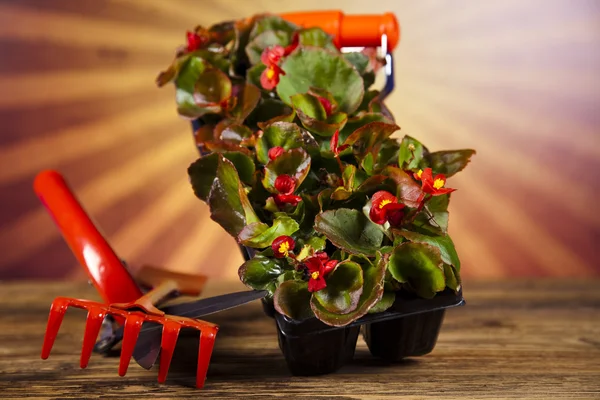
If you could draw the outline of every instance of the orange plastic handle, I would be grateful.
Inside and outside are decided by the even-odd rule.
[[[142,296],[141,291],[116,254],[89,217],[76,198],[61,175],[57,171],[48,170],[40,173],[36,176],[33,189],[55,221],[68,245],[79,262],[83,266],[96,289],[106,304],[134,301]]]
[[[381,38],[384,33],[387,37],[388,49],[390,51],[394,49],[400,40],[400,28],[397,19],[393,13],[387,13],[375,15],[346,15],[340,11],[315,11],[311,12],[305,12],[287,13],[279,15],[284,19],[305,28],[312,27],[319,27],[333,36],[337,47],[377,47],[381,45]]]

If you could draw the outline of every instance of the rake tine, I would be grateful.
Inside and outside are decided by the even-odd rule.
[[[60,297],[58,297],[53,302],[50,309],[47,326],[44,339],[41,356],[42,359],[47,359],[49,356],[67,309],[69,305],[69,299]]]
[[[182,327],[178,322],[170,321],[166,321],[163,326],[162,333],[158,379],[158,383],[165,383],[172,358],[176,345],[181,327]]]
[[[126,374],[133,351],[140,331],[145,318],[143,315],[130,314],[126,318],[125,322],[123,339],[118,372],[120,376],[124,376]]]
[[[100,307],[90,307],[88,311],[81,354],[80,363],[80,368],[86,368],[92,353],[95,343],[97,337],[101,328],[102,323],[106,315],[106,310]]]
[[[213,349],[215,339],[218,329],[216,326],[208,327],[208,326],[201,329],[200,334],[198,360],[197,368],[196,387],[201,389],[204,385]]]

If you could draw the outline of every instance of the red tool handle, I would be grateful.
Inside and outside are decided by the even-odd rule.
[[[47,170],[38,174],[34,182],[34,190],[55,221],[68,245],[86,272],[105,303],[131,302],[141,297],[142,293],[135,282],[111,247],[96,227],[76,198],[61,175],[55,171]]]
[[[336,46],[341,47],[377,47],[381,45],[381,38],[384,33],[387,37],[388,45],[388,50],[393,50],[398,43],[400,38],[400,28],[397,19],[393,13],[387,13],[376,15],[346,15],[339,11],[315,11],[311,12],[301,12],[280,14],[283,19],[305,28],[312,27],[319,27],[334,37]]]

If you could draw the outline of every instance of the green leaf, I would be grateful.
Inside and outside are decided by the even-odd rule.
[[[341,208],[340,209],[325,211],[317,215],[315,219],[315,230],[326,236],[334,245],[352,254],[364,254],[368,256],[375,256],[377,251],[381,246],[383,238],[383,233],[379,227],[375,224],[359,210]]]
[[[420,205],[420,200],[424,194],[420,185],[416,182],[404,171],[398,168],[389,166],[382,170],[381,174],[387,176],[395,182],[396,186],[396,196],[399,200],[401,202],[412,208],[416,208]]]
[[[389,165],[396,165],[398,156],[399,149],[399,145],[396,139],[390,138],[384,141],[381,146],[377,155],[375,165],[374,163],[373,170],[375,171],[379,171]]]
[[[332,114],[325,121],[321,121],[308,117],[302,111],[297,111],[297,114],[303,125],[310,132],[322,137],[331,137],[337,131],[343,128],[347,120],[347,114],[341,112]]]
[[[265,248],[271,245],[273,241],[280,236],[289,236],[299,229],[298,223],[293,219],[287,216],[280,216],[275,219],[272,226],[270,228],[267,224],[260,222],[251,224],[244,227],[237,237],[238,242],[246,246],[256,248]]]
[[[240,179],[245,183],[251,185],[253,181],[254,177],[255,167],[254,161],[249,156],[245,154],[240,152],[233,151],[231,152],[223,152],[222,155],[227,159],[232,162],[238,172]]]
[[[360,52],[351,52],[343,54],[344,58],[348,60],[356,69],[359,73],[359,74],[363,75],[367,70],[369,66],[369,57],[364,54]]]
[[[445,194],[447,195],[434,196],[427,200],[425,205],[425,209],[429,212],[430,216],[428,219],[427,223],[431,225],[435,228],[438,228],[441,232],[446,233],[448,228],[448,224],[449,216],[448,209],[450,194]]]
[[[353,311],[343,314],[334,313],[327,310],[317,302],[311,301],[311,307],[316,317],[328,325],[337,326],[345,326],[363,316],[376,304],[380,301],[384,291],[383,286],[387,260],[386,256],[382,256],[378,254],[375,264],[371,263],[368,259],[364,258],[353,260],[361,265],[363,272],[363,289],[359,299],[357,307]]]
[[[261,90],[256,86],[248,82],[234,85],[232,91],[233,98],[235,98],[235,106],[227,112],[228,116],[236,122],[241,123],[248,117],[257,106],[261,97]]]
[[[320,307],[330,312],[338,314],[344,314],[355,310],[358,305],[358,301],[363,289],[363,272],[360,265],[351,261],[343,261],[336,266],[335,270],[330,273],[326,278],[327,286],[323,289],[313,293],[311,301],[317,302]]]
[[[298,33],[299,44],[303,46],[312,46],[316,47],[325,48],[332,51],[338,51],[337,47],[333,43],[333,37],[325,32],[320,28],[314,28],[302,29]]]
[[[366,155],[370,153],[375,157],[377,156],[384,141],[396,131],[400,129],[397,125],[380,122],[371,122],[362,126],[356,130],[344,141],[343,145],[348,145],[353,147],[354,154],[360,159],[363,159]]]
[[[315,251],[320,251],[325,249],[326,244],[326,240],[324,237],[313,235],[306,242],[306,244],[310,245]]]
[[[200,106],[210,106],[215,105],[219,106],[222,102],[230,98],[232,91],[232,84],[227,75],[220,70],[215,68],[209,67],[204,70],[199,76],[194,85],[194,89],[193,96],[196,103]]]
[[[258,255],[252,259],[247,261],[239,268],[238,273],[241,281],[247,286],[256,290],[269,290],[272,294],[275,289],[275,283],[277,279],[284,271],[277,259]]]
[[[263,186],[269,191],[273,193],[278,193],[274,186],[277,176],[285,174],[295,178],[296,180],[296,187],[299,187],[302,183],[307,175],[310,168],[311,160],[310,156],[301,148],[297,148],[286,151],[281,155],[275,159],[268,162],[265,166],[263,182]]]
[[[381,122],[389,124],[393,124],[393,121],[392,121],[381,114],[373,113],[367,113],[363,112],[349,119],[344,127],[340,132],[339,143],[344,143],[347,138],[358,129],[372,122]]]
[[[379,175],[375,175],[368,178],[359,185],[359,186],[352,190],[345,187],[339,187],[332,193],[331,198],[335,200],[345,200],[351,197],[355,193],[371,195],[378,190],[385,190],[382,186],[388,178],[387,176]],[[346,169],[351,166],[354,167],[351,164],[346,167]]]
[[[192,163],[188,169],[188,173],[195,195],[202,200],[207,201],[208,196],[214,180],[217,174],[217,170],[219,158],[219,154],[215,153],[203,157]],[[240,152],[225,152],[221,154],[233,163],[237,171],[241,171],[241,179],[246,183],[251,184],[254,178],[253,176],[255,168],[254,163],[250,157]]]
[[[446,282],[446,286],[451,289],[457,293],[461,287],[461,281],[459,273],[454,267],[448,264],[444,264],[444,271]]]
[[[301,321],[310,318],[314,315],[309,305],[310,304],[311,294],[308,290],[307,282],[291,280],[281,283],[275,292],[274,297],[274,306],[277,312],[297,321]]]
[[[475,153],[475,150],[467,149],[455,150],[434,152],[429,154],[426,158],[428,164],[432,169],[434,175],[440,173],[449,177],[464,169],[469,162],[471,158]]]
[[[208,198],[208,203],[211,213],[211,218],[222,226],[227,232],[236,237],[245,226],[260,221],[256,215],[248,199],[244,188],[241,183],[236,169],[232,162],[225,158],[219,155],[216,173]]]
[[[185,117],[192,118],[197,118],[205,114],[212,113],[217,113],[221,111],[220,103],[231,95],[231,82],[226,74],[218,69],[213,67],[204,60],[198,57],[190,57],[182,66],[175,81],[176,91],[176,100],[179,114]]]
[[[188,171],[192,187],[196,196],[203,201],[207,201],[209,194],[211,188],[216,176],[218,164],[219,164],[220,154],[214,153],[200,158],[189,166]]]
[[[382,297],[379,302],[374,305],[368,312],[370,314],[383,312],[387,310],[394,304],[396,296],[396,292],[384,292]]]
[[[426,298],[433,298],[437,292],[443,291],[446,285],[442,259],[438,248],[427,244],[406,242],[395,248],[390,258],[388,268],[391,274],[398,282],[407,284],[413,290],[421,297]]]
[[[253,65],[261,62],[261,55],[266,48],[271,47],[275,45],[279,45],[284,47],[290,44],[290,34],[284,31],[269,30],[261,33],[249,42],[245,50],[251,64]]]
[[[291,105],[291,96],[300,93],[306,93],[312,87],[323,89],[331,93],[338,103],[340,112],[351,113],[360,105],[364,91],[363,81],[356,69],[342,56],[321,48],[311,47],[299,47],[284,60],[281,66],[286,74],[282,76],[277,87],[277,93],[284,102]]]
[[[300,129],[296,124],[289,122],[274,122],[264,127],[262,135],[257,142],[256,149],[256,155],[259,162],[266,164],[270,161],[268,155],[268,151],[273,147],[279,146],[286,150],[302,147],[303,143],[302,134]]]
[[[444,262],[453,266],[460,272],[460,261],[453,242],[449,235],[430,236],[416,232],[404,230],[394,230],[394,234],[400,235],[411,242],[417,243],[428,244],[437,248],[440,252],[441,258]]]
[[[400,168],[406,170],[410,170],[417,169],[421,163],[423,159],[424,155],[428,153],[427,149],[417,140],[407,135],[402,139],[398,155],[398,164]]]
[[[255,125],[263,129],[268,125],[274,122],[280,121],[285,122],[293,122],[295,115],[293,109],[278,99],[271,98],[261,99],[258,105],[247,119],[246,124],[249,125]]]
[[[251,31],[249,36],[250,40],[254,39],[259,35],[266,31],[282,31],[287,33],[290,35],[298,29],[298,26],[294,24],[289,22],[278,16],[274,15],[267,15],[263,16],[259,16],[256,21]]]
[[[342,129],[348,119],[346,113],[337,113],[327,116],[326,111],[316,95],[305,93],[299,93],[291,97],[291,101],[295,111],[302,123],[304,127],[312,133],[320,136],[329,137],[333,135],[338,130]],[[321,90],[314,90],[317,92]]]
[[[308,117],[322,121],[326,120],[327,116],[326,111],[321,103],[318,98],[310,94],[306,93],[298,93],[290,97],[291,103],[294,109],[303,113],[305,117]]]

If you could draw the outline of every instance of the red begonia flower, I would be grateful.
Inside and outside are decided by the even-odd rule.
[[[422,188],[423,192],[436,196],[443,195],[455,191],[456,189],[449,188],[445,188],[446,178],[444,174],[438,174],[434,177],[433,177],[431,168],[425,168],[424,170],[420,170],[414,174],[415,179],[422,181]]]
[[[278,175],[275,180],[274,185],[275,189],[281,194],[288,195],[293,193],[296,187],[296,180],[292,177],[286,174]]]
[[[381,225],[387,222],[394,226],[400,225],[404,216],[403,209],[406,205],[399,203],[396,197],[387,191],[378,191],[371,197],[372,203],[369,215],[373,222]]]
[[[284,153],[284,149],[283,148],[279,146],[275,146],[268,150],[268,156],[270,160],[273,160],[280,156],[280,155]]]
[[[320,257],[316,256],[312,256],[304,260],[304,265],[307,267],[309,275],[308,288],[309,292],[315,292],[321,290],[326,287],[325,274],[325,268],[322,261]]]
[[[277,206],[280,207],[284,206],[285,204],[289,204],[295,207],[295,206],[299,205],[297,204],[302,201],[302,198],[299,196],[291,194],[285,195],[287,194],[277,194],[272,196]]]
[[[293,256],[292,252],[293,252],[295,246],[295,242],[293,238],[289,236],[278,236],[273,242],[271,246],[273,251],[276,258],[281,258]]]
[[[285,50],[281,45],[277,45],[266,48],[261,55],[261,62],[268,67],[274,65],[278,65],[281,59],[285,54]]]
[[[193,32],[188,31],[186,35],[187,35],[187,51],[190,52],[200,49],[205,43],[207,39],[207,38],[204,37],[197,34]]]
[[[266,90],[273,90],[278,84],[280,79],[280,75],[285,75],[284,71],[280,67],[275,64],[271,64],[261,73],[260,80],[261,86]]]

